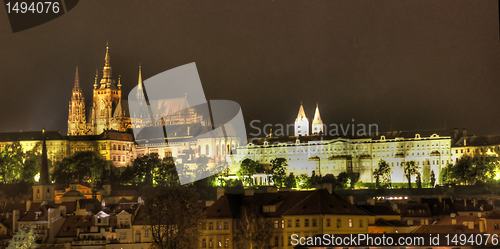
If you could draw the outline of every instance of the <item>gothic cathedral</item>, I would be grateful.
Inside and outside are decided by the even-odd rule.
[[[93,96],[90,116],[88,122],[87,119],[84,94],[80,87],[78,67],[76,69],[71,98],[69,103],[68,120],[68,135],[72,136],[85,135],[98,135],[107,130],[125,131],[131,126],[130,119],[126,111],[126,106],[122,98],[122,86],[120,76],[116,82],[112,76],[112,70],[110,62],[110,55],[109,46],[106,45],[104,64],[102,71],[102,76],[99,81],[98,71],[96,73],[93,86]]]

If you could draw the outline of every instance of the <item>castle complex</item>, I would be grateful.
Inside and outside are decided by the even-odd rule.
[[[93,84],[91,108],[86,108],[86,102],[80,81],[78,68],[76,68],[72,91],[68,107],[68,127],[67,134],[63,135],[55,131],[48,131],[44,134],[49,162],[55,163],[79,151],[94,151],[117,167],[127,167],[136,157],[150,153],[157,153],[162,157],[174,157],[177,163],[193,168],[197,158],[207,157],[210,165],[227,165],[230,176],[236,176],[242,161],[248,158],[263,164],[270,164],[271,160],[279,157],[287,159],[287,174],[291,173],[295,175],[328,174],[337,175],[342,172],[350,172],[359,173],[361,183],[374,183],[373,171],[382,159],[392,167],[392,182],[406,182],[402,165],[412,160],[418,167],[423,180],[428,182],[431,174],[438,176],[442,168],[457,161],[463,155],[485,154],[498,155],[500,151],[500,139],[496,136],[481,137],[468,135],[460,131],[402,132],[391,132],[364,137],[328,135],[317,104],[312,120],[309,120],[301,103],[294,125],[294,136],[254,138],[250,144],[240,144],[237,138],[212,138],[196,137],[195,132],[207,127],[207,120],[190,107],[185,97],[168,101],[168,106],[158,108],[164,111],[161,118],[155,117],[151,120],[132,120],[128,108],[127,101],[123,99],[121,78],[114,79],[112,72],[110,48],[106,46],[101,76],[96,72]],[[139,126],[167,126],[175,127],[169,136],[168,144],[152,144],[144,145],[136,141],[130,130]],[[39,147],[43,135],[39,132],[14,132],[12,133],[0,133],[0,151],[7,144],[17,141],[22,145],[23,150],[28,151]],[[137,85],[138,100],[145,95],[141,69],[139,66]],[[272,184],[268,175],[256,175],[257,182],[264,184]],[[131,116],[137,119],[142,116],[135,114]]]

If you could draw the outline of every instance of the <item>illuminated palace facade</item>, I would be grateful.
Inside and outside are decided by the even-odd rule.
[[[375,182],[373,171],[377,168],[380,161],[384,159],[391,167],[391,181],[397,183],[407,183],[403,168],[404,163],[412,161],[418,166],[423,182],[429,182],[432,171],[438,181],[441,169],[449,164],[453,164],[464,155],[474,155],[478,154],[496,156],[500,155],[500,136],[470,136],[464,131],[459,132],[458,130],[438,132],[388,132],[375,136],[362,138],[330,137],[322,135],[325,127],[321,119],[318,107],[316,107],[315,114],[310,125],[302,105],[301,105],[294,125],[295,133],[293,137],[268,137],[254,140],[247,145],[238,147],[231,173],[236,176],[239,167],[239,163],[248,158],[263,164],[270,164],[274,158],[287,158],[287,174],[292,173],[296,176],[304,174],[310,176],[313,172],[317,175],[333,174],[337,175],[342,172],[354,172],[360,175],[359,182],[370,183]],[[263,174],[254,176],[257,183],[272,184],[268,176]],[[412,181],[416,180],[414,176]]]

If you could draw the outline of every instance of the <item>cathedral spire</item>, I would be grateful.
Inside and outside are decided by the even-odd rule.
[[[145,100],[144,87],[142,77],[142,67],[143,66],[139,65],[138,72],[137,90],[137,96],[136,96],[138,100]]]
[[[76,66],[75,75],[74,81],[74,85],[73,89],[75,90],[79,90],[80,89],[79,80],[79,70],[78,66]]]
[[[312,123],[312,133],[318,135],[320,135],[324,133],[324,125],[321,119],[319,108],[317,103],[316,106],[314,117]]]
[[[318,104],[316,104],[316,107],[314,117],[312,122],[314,123],[312,124],[318,123],[322,123],[322,122],[319,110]]]
[[[295,128],[294,132],[295,136],[308,136],[309,134],[309,122],[307,117],[306,116],[302,102],[301,102],[295,123],[294,128]]]
[[[94,81],[94,86],[93,84],[95,90],[96,89],[98,88],[98,69],[96,69]]]
[[[139,65],[138,74],[138,90],[139,88],[142,92],[143,88],[142,73],[142,67],[143,66]]]
[[[106,48],[105,53],[104,64],[102,72],[103,74],[102,78],[100,82],[101,86],[105,83],[105,87],[110,87],[112,82],[111,78],[112,74],[111,64],[110,63],[110,58],[109,45],[110,44],[106,43]]]
[[[42,152],[41,157],[42,155],[41,162],[40,174],[39,183],[42,185],[46,185],[50,184],[49,178],[48,159],[47,153],[46,138],[45,130],[43,128],[42,133]]]
[[[306,118],[307,120],[307,117],[306,117],[302,102],[301,102],[298,113],[297,118],[297,119],[301,119]]]

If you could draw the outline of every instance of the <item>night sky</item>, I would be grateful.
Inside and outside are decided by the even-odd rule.
[[[0,131],[47,129],[66,131],[67,108],[76,64],[80,67],[81,84],[89,102],[95,69],[102,67],[105,42],[109,40],[114,77],[121,73],[126,95],[136,83],[138,65],[142,64],[145,78],[188,62],[196,62],[207,98],[236,100],[242,106],[246,121],[257,119],[273,123],[290,123],[295,119],[299,103],[303,101],[308,117],[312,119],[315,103],[319,103],[323,120],[328,123],[345,123],[354,118],[359,122],[378,123],[381,130],[424,130],[463,127],[480,134],[500,134],[500,50],[497,0],[342,0],[284,0],[162,1],[142,0],[130,1],[116,0],[112,1],[82,0],[76,7],[64,16],[42,25],[19,33],[11,33],[4,8],[0,8]]]

